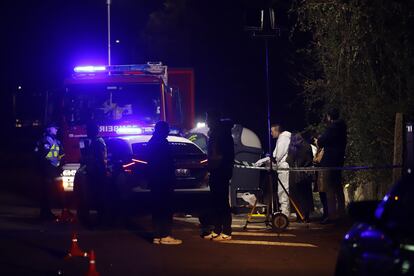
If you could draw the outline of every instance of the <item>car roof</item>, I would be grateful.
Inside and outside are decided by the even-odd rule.
[[[119,137],[119,139],[122,139],[126,141],[131,144],[138,143],[145,143],[149,141],[151,139],[152,135],[136,135],[132,136],[129,136]],[[185,143],[194,144],[194,143],[187,139],[183,137],[175,136],[168,136],[167,139],[170,142],[181,143]]]

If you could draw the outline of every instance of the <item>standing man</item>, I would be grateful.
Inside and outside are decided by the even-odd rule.
[[[173,217],[173,210],[172,206],[173,202],[173,189],[175,182],[175,169],[174,162],[169,143],[167,139],[170,129],[168,123],[164,121],[160,121],[155,125],[155,129],[152,137],[148,143],[148,155],[149,181],[152,199],[152,216],[154,231],[153,244],[174,245],[178,245],[182,243],[182,241],[171,237]]]
[[[289,165],[286,160],[287,160],[288,153],[291,137],[291,133],[287,131],[279,124],[273,124],[271,127],[271,134],[274,139],[277,139],[276,145],[273,153],[273,157],[276,164],[276,169],[284,169],[289,168]],[[290,212],[289,203],[289,198],[278,181],[277,185],[278,189],[278,195],[280,208],[282,213],[289,217]],[[289,171],[278,171],[278,178],[288,192],[289,192]]]
[[[290,194],[294,200],[298,203],[300,211],[304,214],[304,222],[309,222],[310,214],[314,207],[313,203],[312,184],[312,176],[305,172],[289,172],[289,178]],[[298,134],[293,135],[291,139],[287,160],[290,167],[308,167],[312,166],[313,162],[313,158],[312,149],[310,145],[303,137],[300,133],[296,133]],[[297,221],[301,221],[297,212]]]
[[[209,183],[211,194],[213,212],[212,213],[212,218],[214,225],[214,231],[208,235],[204,236],[205,239],[210,239],[214,241],[220,241],[231,240],[232,228],[231,230],[232,219],[231,210],[229,202],[229,189],[230,181],[232,177],[234,161],[234,143],[231,131],[233,126],[233,122],[229,120],[221,120],[218,112],[214,111],[210,111],[207,115],[207,123],[209,128],[208,153],[208,163],[210,175],[209,179]]]
[[[320,164],[321,167],[341,167],[344,165],[345,151],[347,140],[347,127],[344,121],[340,119],[339,112],[337,109],[332,109],[326,114],[325,118],[328,126],[323,134],[317,140],[318,147],[323,148],[324,152]],[[330,223],[342,217],[345,213],[345,201],[342,183],[342,172],[338,170],[332,171],[325,171],[320,174],[321,178],[326,184],[326,192],[328,212],[328,217],[322,221],[323,224]]]
[[[108,184],[107,173],[107,149],[106,144],[103,138],[99,136],[99,127],[95,122],[91,122],[86,125],[87,139],[80,140],[81,158],[81,162],[86,174],[85,182],[79,192],[80,200],[79,211],[78,215],[80,220],[86,223],[89,223],[89,204],[91,201],[95,203],[98,214],[98,223],[103,223],[105,214],[106,194]]]
[[[275,163],[275,167],[278,169],[283,168],[281,169],[289,168],[289,165],[286,160],[288,155],[288,153],[291,137],[291,133],[284,130],[281,124],[273,124],[271,127],[271,135],[273,139],[277,139],[276,145],[272,155],[272,158],[266,157],[257,161],[254,165],[257,166],[261,166],[271,161]],[[289,203],[289,199],[288,195],[284,191],[278,180],[276,184],[278,188],[277,190],[280,209],[282,213],[289,217],[290,212]],[[289,171],[278,171],[278,179],[289,193]]]
[[[63,149],[60,142],[57,137],[58,128],[56,124],[52,123],[46,126],[46,128],[42,138],[38,141],[34,151],[35,151],[38,161],[39,168],[42,176],[40,203],[40,213],[39,218],[42,220],[54,220],[58,218],[51,212],[50,202],[54,191],[57,187],[55,180],[60,174],[60,162],[63,156]]]

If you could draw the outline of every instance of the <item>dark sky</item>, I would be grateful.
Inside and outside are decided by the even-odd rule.
[[[266,118],[264,80],[264,46],[263,41],[251,39],[244,29],[246,18],[252,19],[262,4],[261,1],[203,1],[193,0],[185,1],[139,0],[113,0],[112,11],[112,39],[120,39],[120,44],[113,44],[113,63],[143,63],[151,60],[162,61],[170,67],[193,67],[196,75],[196,112],[200,118],[207,107],[218,106],[228,116],[257,132],[265,143]],[[3,112],[10,113],[10,94],[20,83],[25,89],[24,93],[60,88],[64,79],[76,64],[106,64],[106,0],[48,0],[30,1],[16,0],[3,3],[1,14],[2,49],[1,53],[2,67],[1,81]],[[289,129],[301,129],[304,125],[301,104],[297,97],[298,88],[293,85],[290,77],[296,73],[290,65],[289,57],[296,51],[289,41],[287,32],[282,32],[282,36],[270,43],[271,85],[272,97],[273,121],[283,122]],[[289,28],[290,24],[287,14],[288,6],[278,6],[276,10],[279,27]],[[160,19],[161,28],[153,30],[154,17]],[[169,7],[164,2],[179,3]]]

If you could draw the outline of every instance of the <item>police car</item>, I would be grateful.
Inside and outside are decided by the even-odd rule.
[[[108,162],[114,175],[115,183],[119,188],[121,193],[138,192],[148,192],[147,163],[149,153],[147,148],[148,142],[152,136],[150,135],[137,135],[135,136],[128,136],[113,138],[109,138],[106,140],[108,151]],[[208,191],[207,157],[200,147],[189,140],[185,138],[177,136],[168,136],[167,139],[170,145],[175,164],[175,169],[176,181],[174,189],[178,192],[183,191]]]

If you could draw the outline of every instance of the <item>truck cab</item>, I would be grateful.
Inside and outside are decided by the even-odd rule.
[[[192,69],[171,69],[160,63],[149,63],[138,65],[88,66],[75,66],[73,75],[65,80],[65,90],[59,108],[62,140],[65,154],[62,176],[62,186],[65,191],[72,191],[76,172],[80,166],[81,154],[79,144],[82,139],[86,138],[86,125],[90,120],[98,124],[100,135],[108,145],[108,153],[109,157],[117,154],[113,145],[116,141],[123,144],[130,149],[130,158],[133,154],[133,145],[130,141],[148,140],[157,121],[162,120],[167,121],[173,128],[176,135],[183,129],[188,129],[193,126],[194,114],[194,78]],[[184,141],[179,142],[186,144],[193,143],[188,140]],[[168,139],[185,139],[171,137]],[[127,162],[132,160],[123,160]]]

